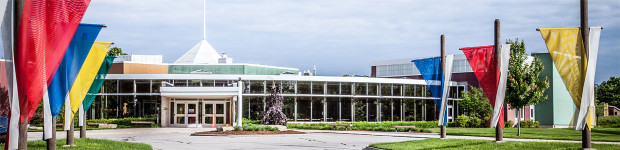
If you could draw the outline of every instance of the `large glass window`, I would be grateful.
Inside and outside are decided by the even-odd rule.
[[[151,93],[151,88],[150,90],[151,86],[151,81],[149,80],[137,80],[135,81],[136,83],[136,93]]]
[[[417,121],[424,121],[425,119],[425,115],[429,112],[424,102],[428,100],[415,100],[415,105],[416,117],[415,117]]]
[[[275,86],[275,87],[279,87],[281,83],[281,81],[266,81],[266,89],[267,93],[271,93],[272,88]]]
[[[371,98],[369,98],[368,101],[368,121],[373,122],[377,121],[378,115],[378,103],[377,99]]]
[[[370,95],[377,96],[379,93],[379,84],[375,83],[368,83],[368,95]]]
[[[327,85],[327,94],[330,95],[339,95],[340,93],[340,83],[336,82],[328,82]]]
[[[285,94],[295,94],[295,81],[282,81],[282,93]]]
[[[326,115],[327,113],[326,120],[328,122],[333,122],[339,120],[340,112],[339,102],[339,98],[337,97],[327,97],[327,106]]]
[[[355,112],[354,116],[355,120],[353,121],[367,121],[367,103],[365,98],[361,98],[359,99],[355,99],[355,105],[354,103],[355,108]]]
[[[265,89],[264,85],[264,81],[250,81],[250,93],[255,94],[263,94],[265,93],[264,89]]]
[[[289,121],[293,121],[295,117],[294,115],[294,111],[295,97],[287,96],[285,97],[284,98],[284,105],[282,109],[283,112],[286,116],[288,120]]]
[[[411,99],[404,99],[403,102],[405,110],[404,115],[405,115],[404,118],[405,121],[418,121],[420,120],[416,120],[416,113],[420,113],[418,112],[416,112],[416,105],[415,100]]]
[[[401,121],[402,111],[401,99],[393,99],[393,121]]]
[[[136,104],[135,103],[135,97],[133,96],[119,96],[120,98],[121,106],[120,104],[121,112],[121,117],[137,117],[137,112],[136,110],[138,109]]]
[[[385,84],[381,84],[381,95],[384,96],[392,96],[392,84],[384,83]]]
[[[425,117],[426,117],[425,121],[437,120],[436,116],[438,116],[437,113],[438,112],[436,108],[436,106],[433,100],[425,100],[424,103],[426,106],[426,110]]]
[[[393,117],[392,119],[392,101],[391,99],[381,99],[380,104],[380,110],[381,114],[380,117],[380,121],[392,121]]]
[[[261,120],[262,118],[262,116],[261,116],[264,111],[264,97],[251,97],[250,100],[250,119],[253,120]]]
[[[201,80],[202,84],[202,87],[214,87],[215,85],[215,84],[214,80]],[[247,82],[244,84],[248,84]]]
[[[393,96],[402,96],[402,85],[398,84],[393,84]]]
[[[119,80],[119,93],[134,93],[134,80]]]
[[[168,80],[153,80],[151,81],[152,83],[152,93],[160,93],[160,87],[162,87],[162,85],[163,87],[162,82],[168,82]]]
[[[102,90],[103,88],[104,93],[116,93],[118,92],[117,87],[118,81],[116,80],[105,80],[103,86]]]
[[[174,86],[177,87],[187,87],[188,83],[187,85],[187,80],[174,80]]]
[[[457,87],[455,86],[451,86],[449,90],[449,98],[457,98],[457,94],[458,90],[457,92]]]
[[[311,86],[309,81],[298,81],[297,84],[297,94],[311,94]]]
[[[312,121],[315,122],[319,122],[324,121],[324,102],[323,104],[324,97],[312,97]]]
[[[367,95],[367,84],[365,83],[355,83],[355,95]]]
[[[250,108],[251,110],[250,101],[250,97],[243,97],[243,111],[242,109],[243,115],[242,113],[243,117],[243,118],[250,119],[250,115],[251,113]]]
[[[310,121],[311,105],[311,98],[309,97],[297,97],[297,121],[302,121],[300,122],[306,121]]]
[[[341,82],[341,95],[353,95],[352,92],[352,83],[343,82],[342,84]]]
[[[201,85],[200,80],[189,80],[189,87],[200,87]]]
[[[233,85],[231,84],[230,84],[228,80],[215,80],[215,87],[229,87]]]
[[[340,98],[341,106],[341,112],[340,121],[351,121],[351,109],[352,107],[351,98]]]
[[[324,94],[324,92],[325,88],[324,90],[325,85],[324,87],[325,82],[312,82],[312,94],[316,95],[318,94],[322,94],[320,95]]]
[[[411,97],[417,96],[415,94],[415,85],[404,85],[404,96]]]
[[[430,95],[427,95],[423,94],[427,91],[425,91],[427,87],[426,85],[416,85],[415,94],[415,96],[420,97],[428,97],[426,96],[430,97]]]

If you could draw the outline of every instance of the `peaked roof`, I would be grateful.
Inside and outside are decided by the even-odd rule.
[[[178,59],[174,63],[181,64],[218,64],[218,59],[221,58],[221,57],[215,49],[205,40],[202,40],[184,54]]]

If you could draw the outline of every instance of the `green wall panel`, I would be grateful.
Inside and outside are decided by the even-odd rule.
[[[200,69],[211,72],[214,74],[225,74],[248,75],[275,75],[279,74],[283,72],[291,72],[296,74],[299,72],[298,70],[278,68],[265,66],[241,65],[169,65],[169,74],[189,74],[193,71],[200,70]]]

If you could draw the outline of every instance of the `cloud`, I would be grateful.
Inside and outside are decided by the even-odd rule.
[[[304,1],[270,0],[253,1],[247,0],[209,0],[207,4],[207,40],[220,52],[226,52],[238,62],[263,64],[308,69],[317,64],[320,75],[370,74],[370,62],[378,60],[434,56],[439,55],[439,35],[446,34],[448,53],[460,53],[457,48],[493,44],[493,20],[497,18],[502,20],[502,39],[524,39],[529,52],[547,52],[540,34],[534,30],[541,27],[556,27],[579,26],[579,1],[551,0],[547,1],[525,0],[498,1],[484,0],[461,1],[457,0],[433,0],[419,1],[397,0],[382,1],[376,0],[322,0]],[[83,21],[90,23],[104,23],[110,26],[101,33],[100,39],[114,42],[126,51],[136,54],[164,54],[164,62],[173,62],[202,38],[202,1],[144,0],[106,0],[104,1],[92,1]],[[616,0],[590,1],[590,26],[604,26],[601,44],[596,83],[620,74],[620,2]]]

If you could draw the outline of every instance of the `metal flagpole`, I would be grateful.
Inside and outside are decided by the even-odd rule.
[[[494,30],[494,50],[496,55],[496,59],[498,60],[501,57],[499,52],[500,50],[500,20],[498,19],[496,19],[494,23],[495,23]],[[503,142],[503,131],[501,127],[504,125],[500,124],[500,121],[498,121],[496,127],[496,138],[495,142]],[[499,61],[497,61],[495,62],[499,63]],[[503,118],[498,118],[501,119]],[[501,110],[500,111],[501,113]]]
[[[589,50],[589,34],[588,13],[588,0],[580,0],[580,10],[581,26],[581,30],[584,48],[586,57],[589,58],[588,54]],[[586,125],[582,131],[582,149],[590,149],[592,148],[591,139],[591,132],[587,124]],[[584,109],[583,105],[580,109]]]
[[[446,59],[445,56],[445,35],[441,35],[440,38],[440,45],[441,56],[440,56],[442,68],[445,74],[445,70],[450,68],[445,68],[446,65],[445,64]],[[446,137],[446,126],[442,124],[440,127],[441,127],[441,132],[440,137],[441,139],[445,139]],[[445,86],[447,86],[447,84],[443,83],[441,83]],[[450,80],[448,79],[443,79],[445,80],[441,82],[444,82],[446,80]],[[444,118],[446,115],[448,114],[444,114]],[[442,117],[440,116],[439,118],[441,119]],[[443,86],[442,88],[444,88]]]
[[[21,150],[27,150],[27,129],[28,119],[26,116],[26,120],[25,120],[20,124],[19,129],[19,140],[18,149]],[[13,27],[14,32],[12,33],[18,33],[19,28],[19,24],[23,10],[25,0],[17,0],[15,1],[14,22],[14,29]],[[14,45],[14,50],[17,50],[18,36],[18,34],[14,34],[14,41],[13,39]],[[13,63],[16,63],[15,58],[12,59],[14,59]],[[15,91],[18,88],[14,88]],[[12,82],[17,82],[16,80]],[[24,106],[19,106],[22,107]]]

